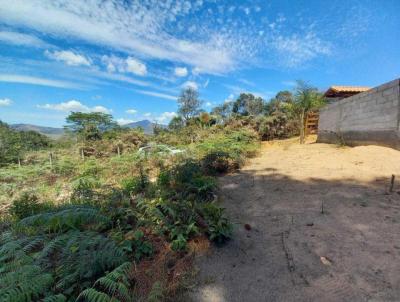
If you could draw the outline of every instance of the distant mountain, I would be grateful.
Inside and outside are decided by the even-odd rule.
[[[58,128],[50,127],[40,126],[29,124],[12,124],[11,127],[12,128],[18,131],[35,131],[55,139],[60,137],[65,133],[63,128]]]
[[[123,125],[123,127],[134,128],[136,128],[141,127],[144,131],[144,133],[149,134],[153,134],[153,130],[156,125],[163,128],[167,127],[166,125],[158,124],[152,122],[148,120],[142,120],[140,121],[139,121]]]

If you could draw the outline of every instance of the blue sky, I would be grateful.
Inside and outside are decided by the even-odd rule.
[[[146,119],[166,124],[177,110],[176,98],[183,87],[190,86],[198,89],[206,110],[229,99],[233,99],[241,92],[251,92],[268,99],[280,90],[291,90],[296,79],[305,80],[322,90],[331,85],[356,85],[375,86],[398,77],[400,73],[400,0],[355,1],[296,1],[280,0],[272,1],[165,0],[93,0],[89,1],[75,0],[0,0],[0,119],[9,123],[29,123],[51,126],[62,126],[69,111],[92,111],[109,112],[121,123]]]

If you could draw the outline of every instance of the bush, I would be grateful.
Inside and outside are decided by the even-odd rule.
[[[298,134],[298,127],[295,121],[291,120],[284,114],[277,114],[271,116],[265,117],[261,117],[256,120],[253,126],[259,134],[261,139],[264,140],[281,139],[290,137]]]
[[[129,195],[134,195],[145,192],[149,185],[149,181],[148,176],[143,174],[143,175],[130,178],[123,180],[121,184],[124,192]]]
[[[65,159],[60,161],[55,164],[53,169],[55,173],[64,176],[69,176],[73,175],[76,169],[76,163],[75,163],[68,159]]]
[[[78,178],[72,182],[72,186],[73,190],[71,197],[71,200],[75,202],[89,202],[94,201],[95,193],[94,189],[99,187],[100,186],[100,182],[95,178],[91,176],[84,176]]]
[[[232,237],[232,225],[224,214],[224,209],[220,207],[214,203],[206,203],[202,209],[202,213],[206,222],[208,226],[206,231],[209,236],[210,240],[214,241],[218,243],[222,243],[228,240]]]
[[[20,219],[42,212],[49,208],[47,204],[40,203],[38,197],[34,193],[28,192],[23,192],[18,198],[13,201],[10,210],[10,212],[15,218]]]
[[[210,175],[222,174],[239,168],[239,162],[234,159],[228,152],[219,151],[215,151],[208,154],[202,159],[202,165],[205,172]]]

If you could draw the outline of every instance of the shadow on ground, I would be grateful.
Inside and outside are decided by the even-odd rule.
[[[200,272],[198,276],[196,288],[186,300],[211,302],[240,301],[353,301],[400,301],[400,196],[397,192],[386,194],[389,178],[378,178],[369,182],[361,182],[354,179],[329,180],[310,177],[305,180],[298,180],[277,172],[277,169],[259,167],[255,169],[246,169],[235,174],[224,176],[219,179],[221,200],[235,226],[234,239],[221,248],[214,247],[209,255],[197,258],[197,262]],[[244,223],[252,226],[249,231],[244,228]]]

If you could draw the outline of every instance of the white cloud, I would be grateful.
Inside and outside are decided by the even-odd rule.
[[[230,102],[234,100],[234,94],[230,94],[224,101],[224,103],[226,103]]]
[[[173,117],[177,116],[178,115],[174,112],[165,112],[155,117],[154,120],[159,123],[164,124],[168,123]]]
[[[13,103],[11,99],[7,98],[2,98],[4,99],[0,99],[0,107],[10,106]]]
[[[317,37],[315,33],[309,32],[304,35],[300,35],[294,34],[288,37],[280,36],[276,38],[273,44],[278,51],[279,55],[282,60],[283,64],[287,67],[296,67],[300,66],[306,62],[311,60],[318,56],[323,55],[327,55],[331,54],[331,48],[330,44],[324,41]]]
[[[27,46],[39,48],[48,48],[52,46],[50,45],[39,38],[33,35],[10,31],[0,31],[0,42],[21,46]]]
[[[134,120],[122,118],[120,118],[116,119],[116,120],[119,125],[125,125],[131,123],[135,122],[134,121]]]
[[[138,75],[143,76],[147,74],[147,70],[146,65],[138,60],[131,57],[124,59],[121,58],[113,55],[109,56],[104,55],[103,57],[102,55],[102,61],[103,63],[106,67],[107,71],[113,73],[113,72],[126,73],[132,73]]]
[[[295,86],[298,84],[294,81],[282,81],[282,84],[286,86]]]
[[[99,106],[99,105],[97,106],[92,107],[94,108],[89,108],[89,111],[96,112],[104,113],[108,114],[112,112],[112,110],[107,108],[103,106]]]
[[[134,1],[127,3],[123,1],[110,1],[94,0],[90,1],[72,0],[68,1],[36,0],[27,1],[23,0],[0,0],[0,21],[9,26],[24,27],[60,38],[77,40],[92,44],[108,47],[131,55],[138,54],[142,57],[158,59],[184,63],[193,66],[198,66],[206,73],[225,73],[235,68],[244,53],[249,56],[252,47],[250,43],[242,43],[248,35],[248,27],[242,31],[239,27],[237,32],[220,31],[209,27],[197,32],[191,37],[187,36],[183,38],[179,35],[173,36],[168,29],[176,24],[177,19],[199,11],[202,2],[192,2],[184,0],[170,1]],[[183,24],[181,31],[185,30],[187,24]]]
[[[210,102],[206,102],[205,105],[207,107],[212,107],[213,104]]]
[[[176,67],[174,70],[174,74],[179,77],[183,77],[187,76],[188,72],[187,68],[185,67]]]
[[[238,80],[240,82],[248,86],[256,86],[254,83],[245,79],[242,78]]]
[[[111,73],[120,70],[138,75],[147,75],[147,68],[145,64],[148,60],[173,62],[174,66],[187,66],[187,71],[191,70],[194,75],[205,74],[223,74],[251,65],[274,67],[279,66],[280,62],[287,67],[296,67],[317,57],[329,55],[332,44],[320,38],[319,34],[334,39],[330,33],[338,34],[337,30],[324,31],[316,26],[313,19],[295,16],[288,22],[283,14],[259,20],[252,17],[262,8],[254,5],[247,7],[242,5],[235,8],[227,3],[213,4],[207,9],[200,9],[206,1],[196,1],[178,0],[170,1],[148,0],[144,1],[138,0],[125,1],[119,0],[93,0],[89,1],[73,0],[12,0],[0,0],[0,20],[5,26],[42,33],[41,37],[60,39],[73,43],[77,41],[86,45],[98,46],[107,51],[114,51],[124,57],[123,68],[119,67],[119,63],[108,62],[104,64]],[[243,13],[241,17],[236,16],[232,11],[240,9]]]
[[[81,85],[66,81],[56,80],[38,77],[27,76],[23,75],[7,74],[0,74],[0,82],[20,83],[36,85],[53,87],[62,88],[78,89],[83,90],[88,88],[86,87]]]
[[[127,72],[129,72],[142,76],[146,75],[147,71],[146,65],[139,61],[131,57],[128,57],[126,60],[127,67],[126,68]]]
[[[191,88],[195,90],[198,90],[198,84],[196,82],[192,81],[186,81],[183,85],[182,83],[182,88]]]
[[[177,101],[177,97],[172,95],[161,93],[153,91],[149,91],[145,90],[134,89],[135,92],[145,95],[152,96],[165,99]]]
[[[126,113],[131,114],[136,114],[137,112],[137,110],[133,109],[130,109],[126,110]]]
[[[103,106],[98,105],[93,107],[90,107],[81,103],[80,101],[74,100],[70,100],[70,101],[53,104],[51,104],[37,105],[38,108],[51,110],[67,112],[72,112],[70,111],[79,112],[93,112],[110,113],[113,111]]]
[[[74,52],[69,50],[65,51],[66,50],[58,51],[53,51],[53,52],[46,50],[45,55],[49,58],[54,60],[63,62],[68,65],[73,66],[90,66],[91,64],[90,59],[89,59],[83,55]]]
[[[152,116],[152,113],[145,113],[144,115],[145,117],[149,117]]]

